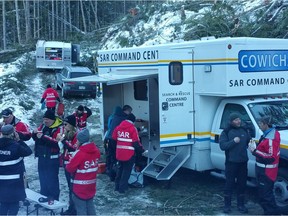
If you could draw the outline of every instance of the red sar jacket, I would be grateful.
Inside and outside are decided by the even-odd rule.
[[[133,147],[133,143],[140,143],[139,139],[138,132],[132,121],[128,120],[124,120],[115,128],[113,132],[112,137],[114,140],[117,140],[116,151],[116,159],[120,161],[127,161],[131,159],[131,158],[135,153],[135,148]]]
[[[100,152],[95,143],[91,142],[89,143],[85,143],[80,146],[74,153],[72,157],[66,166],[66,170],[72,175],[71,184],[72,182],[72,190],[75,195],[81,199],[88,200],[94,197],[96,193],[96,179],[98,171],[98,162],[100,159]]]
[[[49,108],[54,108],[56,105],[56,100],[60,101],[59,96],[56,90],[52,88],[47,88],[44,92],[42,96],[41,104],[46,98],[46,106]]]
[[[275,181],[277,176],[280,153],[280,136],[279,132],[275,129],[272,129],[257,146],[256,150],[254,150],[253,155],[256,156],[256,174],[263,174],[273,181]]]

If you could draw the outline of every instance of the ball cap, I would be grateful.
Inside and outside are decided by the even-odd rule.
[[[9,117],[12,113],[12,110],[8,108],[6,109],[4,109],[1,113],[3,118],[4,117],[5,119],[5,117]]]

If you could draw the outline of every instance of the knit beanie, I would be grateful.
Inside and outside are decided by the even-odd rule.
[[[240,115],[236,113],[231,113],[229,118],[231,123],[232,121],[236,120],[234,119],[240,118]]]
[[[67,116],[64,120],[64,122],[66,122],[75,127],[76,127],[76,117],[74,115],[71,115]]]
[[[55,112],[51,110],[47,110],[44,115],[43,118],[47,118],[53,120],[55,120],[56,119],[55,114]]]
[[[77,135],[77,139],[81,144],[84,143],[89,142],[90,137],[89,130],[85,128],[86,129],[81,130]]]
[[[2,125],[1,132],[3,135],[9,135],[13,133],[14,133],[14,127],[12,125],[8,124],[3,126]]]
[[[78,109],[78,110],[83,112],[84,110],[84,109],[83,105],[79,105],[77,109]]]

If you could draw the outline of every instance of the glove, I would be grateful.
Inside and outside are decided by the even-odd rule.
[[[251,139],[248,145],[249,150],[252,152],[254,152],[255,148],[256,150],[256,145],[255,141]]]

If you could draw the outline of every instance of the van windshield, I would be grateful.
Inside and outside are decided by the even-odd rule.
[[[288,101],[268,101],[270,102],[257,103],[253,103],[249,104],[249,107],[256,121],[257,121],[262,117],[268,115],[266,116],[271,116],[273,120],[273,124],[280,130],[288,129]]]

